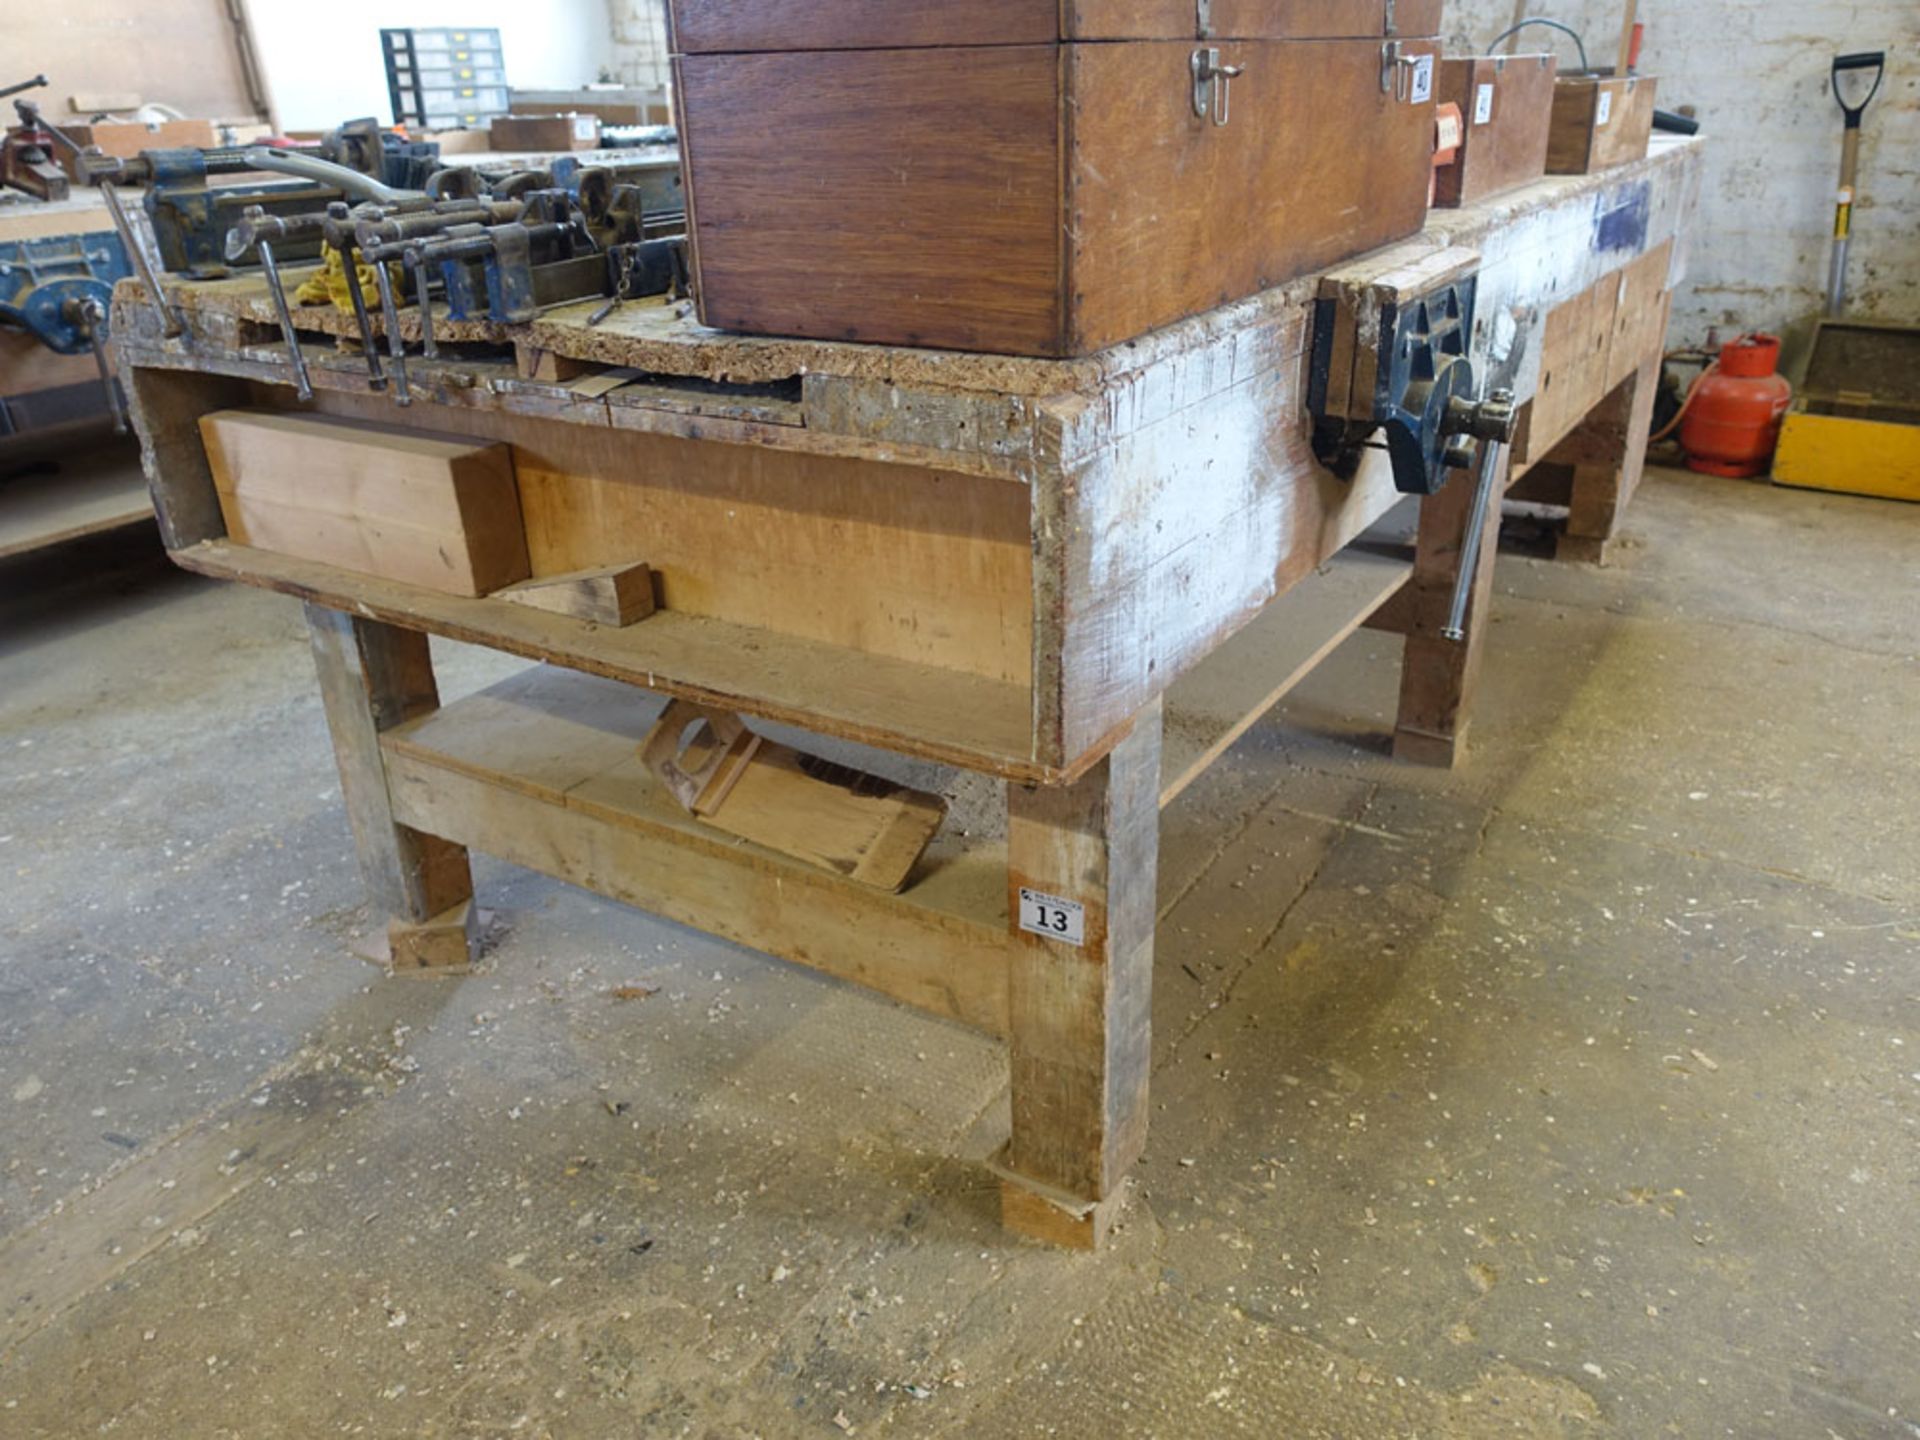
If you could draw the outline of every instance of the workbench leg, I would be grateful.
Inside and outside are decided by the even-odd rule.
[[[393,816],[379,734],[439,708],[427,636],[308,604],[306,614],[320,687],[369,902],[377,915],[385,915],[394,969],[459,969],[470,963],[475,938],[470,869],[465,848],[398,824]]]
[[[1452,769],[1463,763],[1482,661],[1498,551],[1501,505],[1488,506],[1463,642],[1443,637],[1461,563],[1477,473],[1461,475],[1438,494],[1422,502],[1414,570],[1405,605],[1398,608],[1407,625],[1401,696],[1394,745],[1397,760]],[[1504,494],[1509,472],[1511,449],[1503,446],[1495,495]]]
[[[1111,754],[1075,785],[1061,788],[1009,788],[1011,1138],[1001,1166],[1003,1222],[1009,1229],[1046,1242],[1081,1249],[1098,1249],[1118,1207],[1122,1182],[1144,1147],[1147,1125],[1152,967],[1155,928],[1162,710],[1155,701]],[[1062,936],[1052,941],[1030,932],[1042,926]]]
[[[1553,461],[1573,466],[1569,522],[1556,550],[1559,560],[1604,564],[1634,494],[1644,475],[1653,413],[1663,359],[1656,353],[1602,402],[1551,455]]]

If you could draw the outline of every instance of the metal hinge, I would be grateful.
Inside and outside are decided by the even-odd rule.
[[[1384,27],[1383,34],[1389,38],[1397,34],[1396,0],[1385,0],[1384,21]]]
[[[1224,129],[1230,122],[1231,82],[1243,73],[1244,66],[1222,64],[1222,53],[1218,48],[1202,47],[1194,51],[1190,63],[1193,85],[1192,101],[1195,115],[1204,118],[1211,113],[1213,125]]]
[[[1212,22],[1212,0],[1196,0],[1196,30],[1197,38],[1204,39],[1212,38],[1213,33]]]

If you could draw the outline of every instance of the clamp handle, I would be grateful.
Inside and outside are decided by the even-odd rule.
[[[1886,51],[1850,53],[1836,57],[1832,65],[1831,82],[1834,95],[1844,113],[1847,130],[1861,129],[1864,114],[1876,96],[1885,79]],[[1842,76],[1852,72],[1873,70],[1873,82],[1865,97],[1857,106],[1849,104],[1841,88]]]
[[[1458,432],[1481,440],[1481,466],[1460,553],[1460,566],[1450,604],[1449,617],[1441,632],[1444,639],[1454,643],[1466,642],[1466,624],[1478,572],[1484,534],[1500,476],[1502,452],[1514,437],[1516,421],[1513,392],[1496,389],[1459,418],[1465,423]]]

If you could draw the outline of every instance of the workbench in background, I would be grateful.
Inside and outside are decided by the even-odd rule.
[[[97,364],[90,351],[66,356],[46,347],[32,332],[0,326],[0,560],[106,531],[152,522],[152,505],[137,456],[124,438],[116,442]],[[17,199],[0,205],[0,247],[11,253],[28,243],[64,249],[111,237],[111,220],[97,192],[88,191],[58,204]],[[0,282],[0,297],[14,293],[14,287]]]
[[[1345,636],[1369,622],[1407,635],[1399,751],[1448,764],[1462,757],[1493,571],[1498,507],[1489,519],[1466,644],[1440,637],[1471,505],[1467,481],[1407,512],[1379,453],[1344,482],[1314,462],[1303,398],[1318,279],[1278,288],[1084,359],[1055,361],[731,336],[699,328],[679,306],[632,302],[591,328],[587,302],[510,329],[436,321],[441,357],[409,361],[411,407],[372,392],[346,316],[304,311],[317,413],[512,445],[528,559],[536,577],[642,562],[653,568],[659,611],[624,628],[374,576],[239,544],[227,532],[199,421],[212,410],[296,410],[285,347],[258,282],[168,286],[187,333],[169,342],[135,283],[117,292],[115,331],[169,550],[187,568],[301,597],[372,905],[389,917],[396,961],[466,960],[471,846],[1006,1037],[1012,1073],[1012,1134],[998,1164],[1009,1225],[1061,1243],[1096,1245],[1145,1138],[1158,813]],[[1471,250],[1482,256],[1476,356],[1528,409],[1516,470],[1568,460],[1576,536],[1605,542],[1632,487],[1645,434],[1628,424],[1661,341],[1654,318],[1683,265],[1700,152],[1681,143],[1605,175],[1552,180],[1442,218],[1422,237],[1341,271],[1349,279],[1400,274],[1427,256]],[[953,795],[1006,786],[997,823],[948,827],[899,895],[883,892],[718,833],[662,793],[635,755],[666,695],[810,733],[818,749]],[[428,655],[433,633],[545,662],[481,695],[440,708]],[[1033,899],[1071,916],[1065,941],[1035,934]]]

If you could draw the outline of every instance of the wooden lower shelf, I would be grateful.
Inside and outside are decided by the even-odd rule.
[[[269,588],[382,621],[487,646],[649,690],[688,698],[913,757],[1030,783],[1060,783],[1073,777],[1033,760],[1033,696],[1022,687],[667,610],[631,627],[614,629],[493,599],[458,597],[222,541],[173,552],[178,563],[198,572]],[[1363,539],[1286,593],[1173,687],[1167,698],[1167,780],[1162,803],[1170,802],[1334,648],[1391,597],[1411,575],[1411,559],[1381,552],[1380,541],[1403,531],[1412,507],[1403,505]]]
[[[675,611],[661,611],[632,627],[612,629],[496,599],[455,596],[219,540],[172,552],[177,563],[197,572],[262,587],[394,625],[428,632],[907,755],[1012,778],[1045,782],[1053,773],[1033,760],[1032,693],[1023,687]]]
[[[63,465],[54,473],[24,475],[0,480],[0,559],[22,555],[92,535],[154,520],[154,512],[139,459],[118,448]]]
[[[687,814],[641,761],[639,751],[664,702],[628,683],[552,665],[537,666],[384,735],[382,743],[395,818],[402,824],[545,873],[688,925],[871,988],[918,1008],[999,1035],[1008,1025],[1007,857],[1004,845],[939,837],[899,896],[864,887],[713,829]],[[1168,700],[1162,803],[1177,795],[1407,581],[1410,561],[1358,546],[1296,588],[1174,689]]]
[[[880,991],[907,1004],[998,1035],[1007,1030],[1007,867],[1003,847],[960,848],[951,838],[937,839],[908,889],[899,896],[857,885],[700,824],[665,793],[639,759],[639,745],[659,714],[660,702],[624,684],[554,667],[538,666],[382,737],[394,813],[400,822],[736,942]]]

